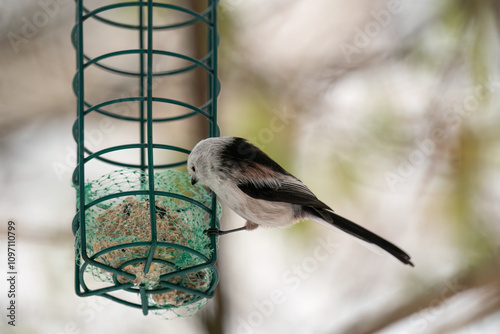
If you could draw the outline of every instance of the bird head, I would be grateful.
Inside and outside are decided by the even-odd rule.
[[[209,182],[211,178],[210,171],[214,169],[214,165],[218,163],[218,157],[221,149],[224,145],[224,137],[218,137],[216,138],[208,138],[201,141],[194,147],[188,157],[187,165],[189,174],[191,178],[191,182],[193,185],[197,183],[202,185],[209,186]]]

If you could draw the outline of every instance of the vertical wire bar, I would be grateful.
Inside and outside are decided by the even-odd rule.
[[[145,137],[145,131],[144,103],[145,103],[143,99],[145,95],[144,92],[144,81],[145,77],[144,70],[144,35],[143,4],[143,0],[140,0],[139,9],[139,48],[141,51],[139,55],[139,73],[140,71],[139,80],[139,96],[141,99],[139,103],[140,133],[140,143],[143,144],[146,142]],[[140,153],[140,161],[141,171],[144,172],[146,168],[145,153],[145,148],[141,146]],[[145,180],[140,180],[143,182]]]
[[[208,44],[210,55],[209,59],[210,63],[209,66],[212,72],[213,73],[209,73],[209,96],[211,100],[210,109],[210,118],[209,122],[210,126],[209,132],[209,136],[212,137],[218,136],[217,119],[217,106],[218,84],[218,80],[217,75],[218,71],[217,62],[217,49],[218,45],[217,26],[217,0],[209,0],[209,4],[210,8],[209,13],[210,22],[208,39],[210,40]],[[212,211],[211,228],[218,228],[217,219],[217,204],[216,195],[212,192]],[[216,238],[214,235],[211,240],[212,249],[216,249]],[[216,256],[212,256],[212,261],[216,262]]]
[[[153,55],[153,0],[148,0],[147,25],[147,133],[148,137],[147,143],[148,165],[149,196],[150,210],[151,236],[151,245],[144,271],[147,274],[150,268],[157,244],[156,214],[154,188],[154,170],[153,147],[153,121],[152,123],[153,113],[152,97],[153,91],[152,81]]]
[[[148,315],[149,308],[148,307],[148,297],[145,291],[145,288],[142,284],[139,288],[142,307],[142,311],[144,316]]]
[[[83,243],[83,237],[82,235],[85,216],[84,209],[84,199],[82,205],[82,193],[84,196],[84,191],[82,191],[82,184],[81,180],[82,172],[80,166],[81,162],[82,164],[80,143],[77,143],[77,159],[78,177],[79,211],[78,213],[80,222],[79,226],[80,232],[79,240],[75,241],[80,244],[80,251],[82,254],[85,250],[82,245]],[[78,40],[76,44],[78,48],[76,55],[76,64],[78,76],[78,81],[81,88],[82,84],[81,80],[83,65],[81,50],[81,37],[80,33],[82,25],[82,8],[83,10],[82,0],[77,0],[75,17],[77,28],[77,35]],[[81,260],[80,259],[81,254],[80,255],[75,247],[75,290],[77,294],[81,294],[81,283],[79,277]],[[77,109],[78,129],[80,135],[81,131],[80,120],[82,114],[81,111],[82,105],[81,92],[79,88],[77,99]],[[78,137],[80,141],[80,136],[78,136]]]
[[[84,62],[83,39],[83,0],[78,0],[77,5],[77,27],[78,42],[77,61],[78,83],[77,111],[78,117],[78,134],[77,155],[79,203],[80,235],[81,251],[83,259],[88,259],[86,247],[86,235],[85,212],[85,199],[86,195],[84,163],[84,107],[85,109],[84,100]]]
[[[212,74],[210,78],[210,97],[212,101],[211,106],[210,133],[210,137],[218,136],[217,119],[217,107],[218,85],[218,80],[217,75],[218,71],[218,67],[217,50],[218,46],[217,23],[217,0],[210,0],[211,11],[210,11],[211,25],[209,29],[210,32],[209,37],[209,45],[211,53],[210,59],[211,65]]]

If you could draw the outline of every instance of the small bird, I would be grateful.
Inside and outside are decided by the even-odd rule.
[[[243,230],[253,230],[260,226],[278,227],[290,225],[302,219],[311,219],[329,227],[333,226],[362,240],[379,246],[405,264],[413,266],[410,256],[402,250],[388,241],[347,219],[335,214],[331,208],[316,197],[306,185],[289,173],[265,153],[245,139],[236,137],[215,137],[202,140],[193,149],[188,158],[188,171],[193,185],[197,183],[208,187],[217,195],[219,199],[236,213],[247,220],[245,226],[227,231],[212,229],[207,230],[208,234],[220,235]]]

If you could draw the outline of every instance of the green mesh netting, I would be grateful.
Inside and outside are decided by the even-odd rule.
[[[90,264],[85,267],[85,272],[91,274],[96,280],[113,284],[133,283],[133,287],[126,290],[137,294],[141,286],[148,291],[148,307],[166,318],[192,315],[206,303],[206,298],[201,298],[196,292],[206,292],[214,283],[214,268],[207,266],[202,269],[177,275],[171,275],[166,278],[161,276],[208,262],[213,251],[210,240],[203,232],[210,227],[210,214],[201,207],[183,199],[156,195],[155,202],[157,237],[158,244],[148,274],[143,272],[150,249],[151,231],[149,195],[124,195],[95,204],[86,210],[86,247],[87,255],[100,263],[136,275],[133,280],[113,273]],[[103,176],[97,180],[86,183],[86,194],[85,203],[88,204],[105,196],[125,192],[148,189],[148,177],[145,173],[135,170],[118,170]],[[155,191],[163,191],[188,197],[209,208],[213,199],[202,186],[191,186],[188,174],[175,170],[165,170],[154,174]],[[81,235],[79,229],[76,234],[76,247],[81,257]],[[222,213],[218,203],[218,219]]]

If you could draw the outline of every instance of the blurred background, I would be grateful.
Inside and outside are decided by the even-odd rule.
[[[219,74],[221,82],[218,117],[221,134],[248,138],[300,179],[337,212],[394,242],[411,255],[416,268],[405,266],[387,254],[376,252],[345,234],[306,221],[285,229],[262,229],[221,237],[219,244],[220,283],[215,297],[192,318],[164,320],[98,297],[78,298],[74,291],[74,240],[71,229],[76,197],[70,182],[77,149],[70,131],[76,115],[76,102],[71,85],[76,66],[75,52],[69,39],[75,16],[75,2],[68,0],[0,1],[0,256],[2,275],[7,272],[6,235],[9,218],[17,225],[18,309],[16,328],[6,325],[6,278],[1,277],[1,333],[18,333],[242,333],[497,333],[500,326],[500,207],[499,56],[500,4],[496,1],[452,0],[426,1],[394,0],[221,0],[219,7]],[[86,43],[100,52],[123,48],[132,40],[124,31],[107,31],[97,24],[86,26]],[[100,72],[86,89],[97,100],[134,93],[134,84]],[[201,121],[194,119],[158,136],[167,144],[182,143],[189,149],[205,135]],[[92,146],[131,140],[130,129],[116,121],[104,124],[96,120]],[[203,35],[190,31],[180,35],[154,39],[158,46],[167,45],[197,55]],[[184,92],[196,101],[196,87],[186,91],[186,80],[158,82],[164,90]],[[225,229],[242,225],[245,221],[225,208],[221,224]],[[194,8],[207,1],[169,1]],[[126,21],[128,12],[116,12],[117,17]],[[135,59],[123,59],[122,66],[130,65]],[[158,68],[172,64],[158,62]]]

